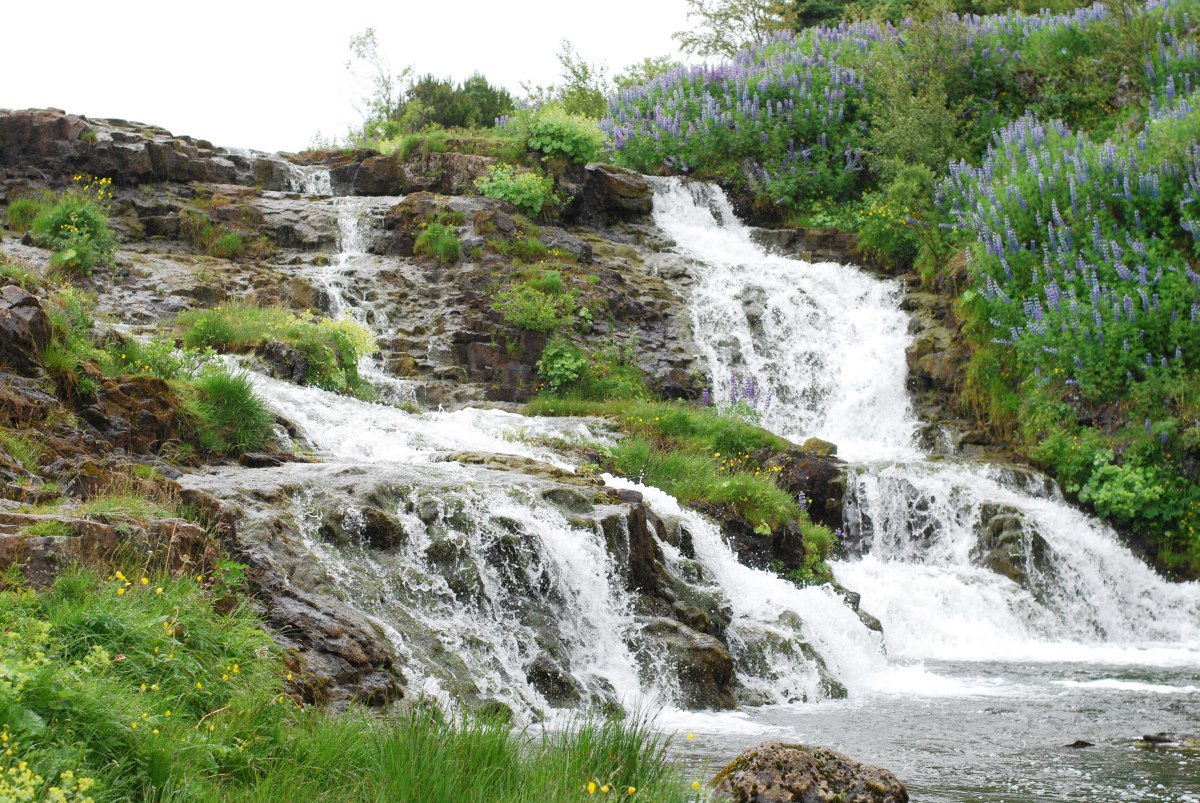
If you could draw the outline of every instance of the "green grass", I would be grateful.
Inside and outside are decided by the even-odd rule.
[[[180,389],[184,391],[183,409],[190,419],[194,436],[203,449],[216,454],[230,454],[256,451],[265,447],[270,441],[274,426],[274,416],[260,397],[256,395],[248,378],[221,371],[203,374]]]
[[[415,240],[414,254],[431,256],[445,264],[452,264],[458,261],[462,255],[461,245],[453,227],[449,225],[434,222],[428,223]]]
[[[666,740],[652,733],[644,720],[604,722],[581,720],[563,730],[537,738],[496,723],[447,719],[431,706],[418,703],[405,713],[378,716],[354,708],[340,714],[299,706],[290,695],[297,681],[249,607],[240,604],[227,615],[216,614],[211,603],[218,590],[207,577],[172,579],[129,567],[112,576],[70,571],[45,592],[0,590],[0,616],[8,636],[0,641],[0,724],[11,757],[45,780],[33,787],[32,799],[45,799],[48,785],[61,782],[64,770],[85,783],[96,802],[134,800],[219,800],[262,801],[327,799],[332,789],[340,800],[419,801],[564,801],[588,799],[587,784],[609,785],[615,798],[666,802],[696,800],[690,781],[665,760]]]
[[[35,523],[21,528],[22,535],[29,537],[72,537],[78,534],[74,527],[59,520],[48,520]]]
[[[41,444],[29,434],[15,432],[0,426],[0,445],[19,463],[28,471],[37,471],[43,449]]]
[[[369,390],[359,377],[357,367],[359,358],[375,352],[378,347],[371,333],[350,319],[332,320],[307,313],[300,315],[278,308],[236,304],[231,306],[183,312],[176,321],[184,346],[191,348],[209,347],[223,352],[246,353],[269,341],[279,341],[295,347],[308,363],[306,381],[324,389],[342,393],[365,394]]]

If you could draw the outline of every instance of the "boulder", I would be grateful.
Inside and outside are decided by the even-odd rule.
[[[713,784],[731,795],[735,803],[783,803],[788,800],[797,803],[907,803],[909,796],[903,784],[888,770],[858,762],[841,753],[823,747],[772,741],[755,746],[741,753],[714,778]]]
[[[976,529],[978,540],[971,553],[972,560],[1024,587],[1029,587],[1034,576],[1047,571],[1050,548],[1045,540],[1017,509],[1003,505],[988,504],[981,507],[979,524]]]
[[[25,376],[37,376],[43,372],[41,354],[51,340],[51,324],[49,318],[36,297],[15,285],[6,285],[0,291],[0,363]]]

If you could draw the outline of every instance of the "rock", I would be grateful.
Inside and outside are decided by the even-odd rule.
[[[0,365],[6,365],[14,371],[25,376],[39,376],[43,370],[41,353],[49,344],[51,336],[51,322],[37,298],[15,285],[6,285],[0,291]]]
[[[754,241],[771,252],[811,262],[834,262],[844,264],[863,264],[865,260],[855,233],[828,227],[814,227],[791,229],[752,229],[751,236]]]
[[[248,468],[273,468],[282,465],[282,461],[275,457],[269,454],[256,452],[247,452],[240,455],[238,459],[239,464]]]
[[[909,797],[905,787],[890,771],[856,761],[838,752],[822,747],[773,741],[758,745],[743,752],[718,773],[713,782],[719,789],[729,793],[735,803],[772,803],[790,801],[801,803],[907,803]]]
[[[192,181],[260,186],[272,190],[288,190],[292,179],[291,166],[278,155],[231,149],[204,147],[202,143],[189,137],[177,137],[161,128],[120,120],[95,120],[54,109],[0,110],[0,167],[11,166],[36,169],[63,179],[77,173],[114,178],[115,183],[128,186],[161,181],[188,182]]]
[[[644,177],[633,171],[607,164],[588,164],[583,170],[583,174],[573,182],[574,186],[565,188],[573,197],[563,214],[564,219],[574,224],[596,226],[610,225],[622,221],[637,221],[648,217],[652,211],[653,191]]]
[[[180,400],[167,382],[154,377],[143,375],[129,375],[113,379],[96,374],[92,377],[98,381],[100,389],[91,403],[78,409],[78,416],[92,426],[101,438],[134,454],[152,453],[168,441],[180,440],[179,425]]]
[[[1017,509],[997,504],[986,504],[981,507],[979,524],[976,529],[978,540],[970,555],[974,561],[1026,588],[1031,588],[1037,576],[1049,570],[1049,555],[1051,548],[1045,540]]]
[[[813,454],[819,457],[826,458],[836,456],[837,452],[837,445],[812,436],[801,445],[802,450]]]
[[[278,341],[268,341],[260,346],[257,351],[258,355],[265,361],[270,375],[275,378],[300,384],[305,384],[309,367],[309,363],[307,359],[297,348]]]
[[[394,196],[422,192],[432,192],[444,195],[460,195],[474,192],[474,182],[485,175],[489,167],[498,161],[493,157],[451,152],[432,152],[416,149],[403,160],[398,154],[382,155],[372,151],[360,151],[356,159],[332,167],[330,173],[331,185],[334,193],[339,195]]]
[[[1095,746],[1094,743],[1080,739],[1064,746],[1067,748],[1074,749],[1081,749]]]
[[[654,618],[642,623],[641,634],[652,643],[664,649],[668,660],[678,673],[681,699],[677,702],[689,708],[728,710],[736,707],[737,702],[733,692],[734,676],[734,661],[720,641],[711,636],[699,633],[673,619]]]
[[[579,683],[546,653],[541,653],[525,666],[526,680],[544,696],[548,704],[557,708],[572,707],[579,704],[583,696],[583,691]]]

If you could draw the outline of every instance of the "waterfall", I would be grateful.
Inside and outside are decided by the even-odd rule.
[[[861,594],[863,608],[882,619],[889,656],[906,659],[1086,661],[1183,665],[1200,661],[1200,585],[1164,582],[1124,547],[1110,527],[1068,505],[1044,477],[964,462],[927,460],[914,443],[916,421],[904,388],[908,323],[899,308],[900,288],[851,266],[811,263],[770,254],[754,243],[719,188],[678,179],[656,179],[655,223],[675,240],[696,282],[692,302],[697,341],[708,359],[718,401],[731,396],[731,376],[757,386],[770,399],[763,426],[796,441],[815,435],[838,444],[841,457],[850,460],[845,510],[848,557],[833,564],[838,580]]]

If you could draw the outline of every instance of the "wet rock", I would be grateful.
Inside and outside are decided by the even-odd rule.
[[[824,227],[790,229],[755,229],[751,231],[752,240],[771,252],[811,262],[834,262],[844,264],[864,264],[864,256],[859,248],[856,234],[839,229]]]
[[[272,468],[282,465],[282,461],[275,457],[269,454],[256,452],[247,452],[240,455],[238,459],[239,464],[248,468]]]
[[[297,348],[278,341],[268,341],[260,346],[257,353],[264,361],[271,376],[280,379],[300,384],[305,383],[309,368],[309,363],[307,359]]]
[[[717,774],[712,783],[730,795],[735,803],[771,803],[789,801],[808,803],[907,803],[909,797],[905,787],[890,771],[856,761],[841,753],[823,747],[774,741],[761,744],[744,751]]]
[[[1080,739],[1064,746],[1067,748],[1074,749],[1080,749],[1094,747],[1094,743]]]
[[[978,540],[971,553],[972,560],[1024,587],[1030,588],[1036,577],[1048,571],[1050,547],[1045,540],[1017,509],[997,504],[988,504],[981,507],[980,522],[976,529]]]
[[[737,702],[733,691],[734,681],[734,662],[728,651],[716,638],[697,632],[677,621],[666,618],[654,618],[642,623],[641,634],[665,651],[667,658],[678,674],[681,698],[679,702],[686,707],[726,710],[736,708]]]
[[[583,696],[583,691],[578,681],[561,667],[555,660],[545,653],[541,653],[525,666],[526,680],[543,695],[549,705],[558,708],[573,707],[579,704]]]
[[[15,285],[6,285],[0,291],[0,364],[8,367],[17,373],[28,376],[39,376],[43,371],[41,353],[49,344],[51,336],[51,323],[37,298]]]
[[[814,437],[806,440],[801,446],[802,450],[821,458],[826,458],[836,456],[837,452],[837,448],[836,444]]]

